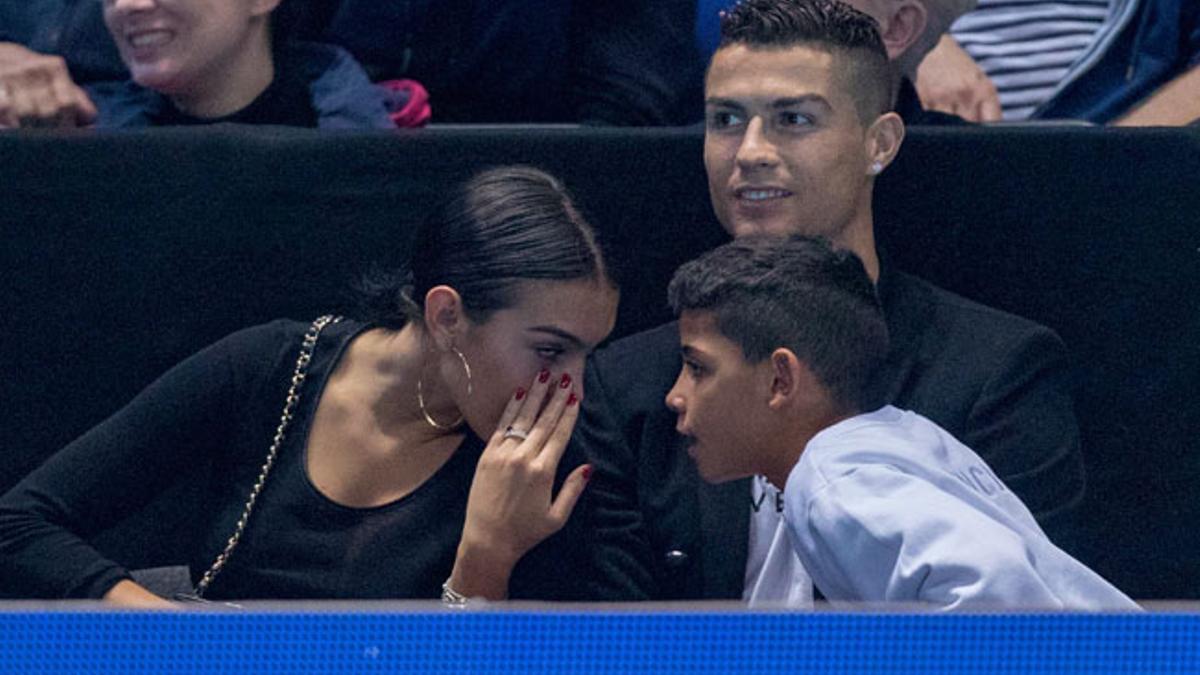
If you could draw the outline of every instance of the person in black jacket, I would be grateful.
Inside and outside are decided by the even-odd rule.
[[[876,286],[893,343],[883,365],[874,375],[870,386],[879,399],[924,414],[978,452],[1054,538],[1056,522],[1083,496],[1083,467],[1063,345],[1053,332],[1026,320],[973,303],[890,267],[875,247],[871,197],[875,178],[894,158],[903,141],[904,124],[890,108],[890,77],[884,47],[871,18],[835,0],[744,0],[722,19],[722,42],[711,63],[706,82],[705,160],[712,203],[718,219],[732,236],[769,233],[820,236],[859,255]],[[577,437],[604,470],[623,474],[638,497],[653,554],[652,573],[661,599],[740,598],[765,559],[769,533],[776,528],[783,499],[761,479],[746,479],[712,487],[699,480],[664,399],[680,368],[678,326],[670,324],[617,341],[594,355],[586,371],[588,397]]]

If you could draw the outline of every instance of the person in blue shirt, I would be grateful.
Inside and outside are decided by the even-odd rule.
[[[917,86],[928,107],[969,117],[974,100],[989,96],[995,100],[997,86],[1006,91],[1006,117],[1014,119],[1072,119],[1119,126],[1172,126],[1200,122],[1200,4],[1190,0],[1115,0],[1098,3],[1078,1],[1063,4],[990,2],[959,22],[922,64]],[[1046,22],[1047,11],[1055,15],[1057,22]],[[1000,118],[997,105],[993,119]]]

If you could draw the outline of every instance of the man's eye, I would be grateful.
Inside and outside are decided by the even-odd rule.
[[[698,377],[703,375],[704,369],[702,365],[694,361],[688,360],[684,360],[684,366],[692,377]]]
[[[724,111],[717,111],[709,114],[708,119],[708,123],[709,127],[719,129],[734,126],[741,123],[741,117],[735,113]]]
[[[784,112],[780,114],[780,124],[786,127],[801,126],[807,126],[812,124],[812,120],[808,115],[797,112]]]

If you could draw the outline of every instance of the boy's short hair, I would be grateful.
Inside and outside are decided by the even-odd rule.
[[[669,302],[676,315],[689,310],[712,312],[719,332],[740,347],[747,361],[758,364],[779,348],[788,348],[814,372],[839,407],[856,412],[872,410],[883,404],[869,390],[870,377],[882,363],[888,351],[888,332],[875,289],[859,258],[849,251],[834,250],[825,240],[797,235],[789,237],[748,236],[737,239],[679,267],[668,288]]]
[[[721,15],[721,39],[717,50],[738,44],[753,48],[772,49],[809,46],[831,53],[839,62],[839,72],[854,100],[860,118],[865,124],[891,109],[897,78],[880,35],[878,25],[873,18],[838,0],[742,0]]]

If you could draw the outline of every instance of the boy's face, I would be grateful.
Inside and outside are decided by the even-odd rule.
[[[762,455],[759,440],[770,395],[771,371],[769,358],[759,365],[746,361],[740,346],[721,334],[712,313],[703,311],[683,311],[679,321],[683,362],[680,374],[666,398],[666,405],[678,414],[676,430],[689,440],[688,452],[696,464],[700,477],[711,483],[723,482],[763,472],[765,466],[759,459]]]

